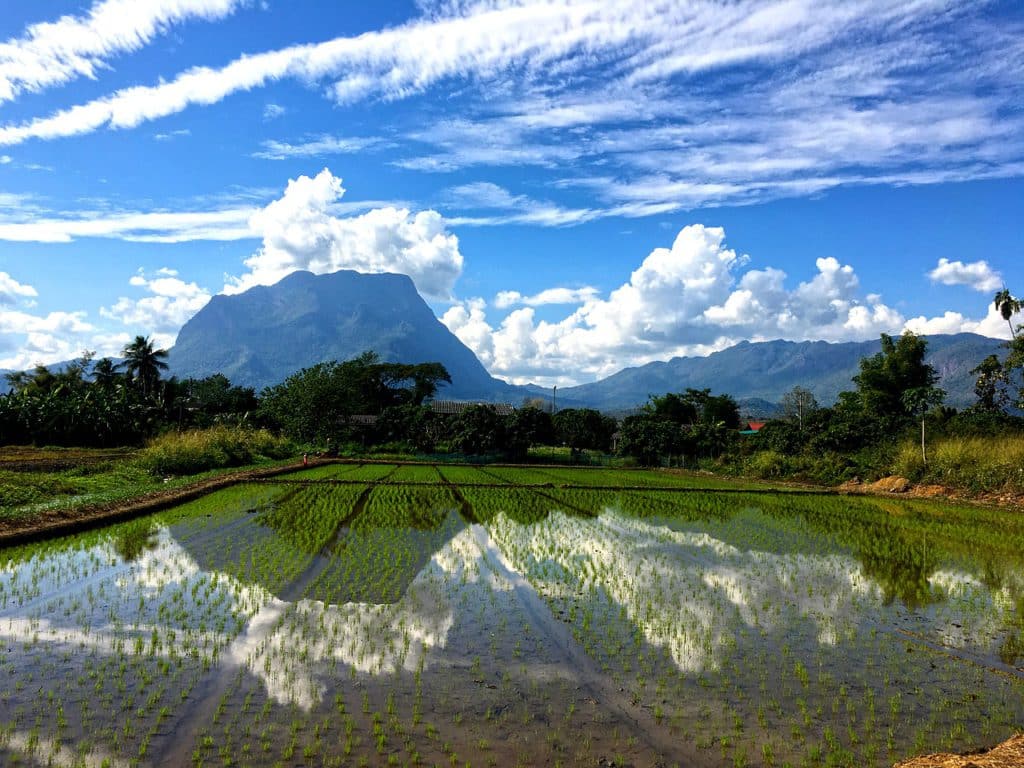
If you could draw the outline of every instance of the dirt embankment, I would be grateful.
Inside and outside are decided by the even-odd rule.
[[[868,484],[857,480],[845,482],[835,488],[841,493],[875,495],[903,495],[916,498],[945,499],[952,501],[965,501],[1019,508],[1024,508],[1024,494],[1004,492],[976,493],[940,485],[930,484],[915,485],[905,478],[898,476],[889,476]]]
[[[1021,768],[1024,764],[1024,734],[1019,734],[990,750],[968,755],[940,754],[932,754],[914,758],[897,763],[893,768]]]
[[[161,489],[122,501],[60,509],[44,510],[24,518],[0,519],[0,547],[53,536],[71,533],[133,517],[154,513],[173,506],[190,501],[217,490],[242,482],[275,476],[303,469],[302,462],[295,464],[231,472],[170,489]]]

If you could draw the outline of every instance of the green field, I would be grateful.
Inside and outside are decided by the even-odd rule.
[[[86,533],[0,551],[0,761],[6,765],[336,765],[497,765],[886,766],[910,754],[992,746],[1024,723],[1024,520],[996,509],[707,485],[703,477],[629,470],[337,464],[222,490],[172,510]]]

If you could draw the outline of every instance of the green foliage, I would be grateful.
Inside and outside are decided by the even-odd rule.
[[[505,437],[505,422],[490,405],[478,404],[466,408],[453,419],[450,426],[451,442],[456,449],[468,455],[480,455],[499,451],[503,448]]]
[[[522,459],[526,457],[530,448],[536,445],[550,444],[554,438],[554,430],[551,416],[548,412],[532,406],[517,409],[506,421],[505,434],[505,449],[508,456],[513,459]]]
[[[602,414],[597,410],[586,408],[570,408],[559,411],[551,418],[556,442],[567,445],[575,449],[586,449],[609,450],[611,439],[617,427],[615,420]]]
[[[220,426],[204,430],[191,430],[179,433],[169,433],[153,440],[138,454],[137,463],[151,473],[158,476],[195,474],[209,469],[237,466],[252,463],[262,458],[277,459],[291,455],[293,448],[289,441],[276,437],[268,431],[234,427]]]
[[[857,388],[856,392],[865,415],[880,419],[899,419],[904,416],[916,414],[920,398],[914,397],[914,403],[909,403],[903,398],[909,391],[926,392],[932,391],[939,376],[934,368],[925,362],[927,347],[926,340],[908,331],[896,339],[886,334],[881,335],[882,351],[870,357],[863,358],[860,363],[860,372],[853,380]]]
[[[361,414],[380,414],[384,409],[399,406],[419,406],[425,398],[434,394],[439,383],[451,379],[439,363],[409,365],[394,363],[381,363],[374,353],[368,352],[352,360],[324,362],[297,372],[280,384],[263,391],[259,414],[266,423],[281,429],[294,440],[323,443],[329,439],[347,438],[355,432],[349,417]]]

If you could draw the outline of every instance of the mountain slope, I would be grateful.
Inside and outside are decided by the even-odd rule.
[[[350,359],[370,349],[386,360],[412,363],[438,361],[445,365],[454,383],[441,389],[440,396],[468,399],[507,399],[514,396],[514,388],[491,377],[473,353],[442,324],[419,295],[408,276],[393,274],[364,274],[345,270],[325,275],[295,271],[273,286],[258,286],[236,296],[217,295],[183,327],[169,356],[171,372],[180,377],[203,377],[221,372],[234,383],[259,389],[278,383],[296,371],[323,361]]]
[[[738,399],[757,398],[777,403],[784,393],[798,385],[811,390],[822,404],[833,404],[839,392],[854,388],[851,379],[859,371],[859,359],[880,352],[880,341],[837,343],[780,341],[744,342],[706,357],[682,357],[623,370],[597,382],[559,390],[559,395],[603,409],[624,409],[643,403],[649,395],[682,390],[688,387],[709,388],[716,392],[730,394]],[[928,360],[941,375],[940,385],[947,391],[947,404],[962,407],[972,404],[974,380],[970,372],[986,355],[1005,353],[1004,342],[973,334],[928,336]]]

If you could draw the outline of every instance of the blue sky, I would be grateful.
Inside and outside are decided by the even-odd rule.
[[[1020,3],[931,0],[693,0],[430,0],[364,3],[258,0],[55,0],[7,5],[0,17],[0,369],[68,359],[86,348],[111,355],[140,332],[169,347],[181,325],[213,295],[274,282],[295,269],[393,271],[410,274],[437,314],[499,377],[547,384],[589,381],[627,366],[683,354],[705,354],[744,339],[863,339],[898,331],[1009,333],[988,305],[999,286],[1024,291],[1024,7]]]

